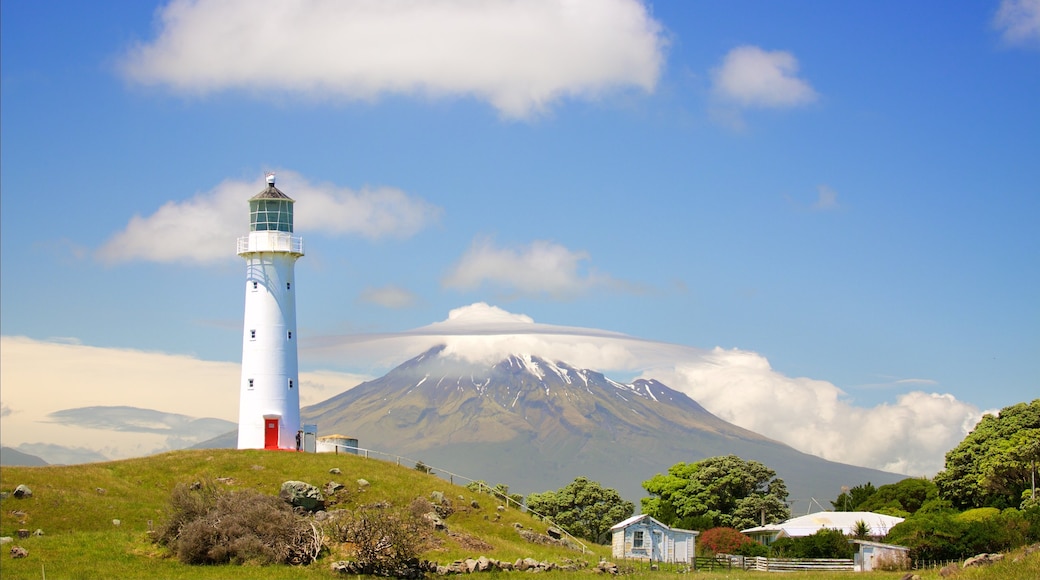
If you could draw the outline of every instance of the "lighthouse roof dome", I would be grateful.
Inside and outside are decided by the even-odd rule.
[[[274,183],[274,176],[270,175],[267,180],[267,187],[262,191],[250,199],[249,201],[262,200],[287,200],[294,203],[294,200],[278,189]]]

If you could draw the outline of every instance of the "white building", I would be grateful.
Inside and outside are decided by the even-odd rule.
[[[672,528],[645,514],[639,514],[631,517],[611,527],[612,541],[612,557],[617,558],[647,560],[653,562],[682,563],[691,563],[695,557],[695,543],[698,532],[694,531]]]
[[[237,254],[246,259],[245,310],[243,334],[242,364],[238,449],[299,449],[303,443],[300,416],[294,266],[296,260],[304,255],[302,238],[293,236],[293,200],[275,187],[274,174],[267,176],[267,188],[249,200],[250,216],[250,235],[238,239]]]
[[[836,529],[848,536],[853,536],[861,521],[869,527],[869,538],[882,539],[897,524],[905,520],[903,518],[870,512],[834,512],[824,511],[790,519],[784,522],[746,529],[741,532],[764,544],[770,546],[775,540],[785,537],[802,537],[812,535],[822,529]]]

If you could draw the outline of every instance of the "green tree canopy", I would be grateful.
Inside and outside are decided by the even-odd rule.
[[[859,511],[858,506],[864,502],[877,491],[870,481],[842,492],[836,499],[830,502],[835,511]]]
[[[936,499],[938,495],[938,488],[935,483],[925,478],[907,478],[896,483],[884,485],[878,488],[876,492],[857,506],[856,511],[867,511],[903,517],[916,513],[927,501]]]
[[[946,454],[945,469],[936,475],[935,480],[941,496],[960,509],[976,507],[1017,507],[1022,503],[1024,491],[1031,489],[1033,473],[1040,462],[1040,398],[1029,402],[1003,408],[998,415],[985,415],[968,436],[956,447]]]
[[[598,543],[604,543],[609,540],[609,530],[611,526],[633,515],[635,507],[633,503],[622,498],[616,490],[603,487],[598,483],[579,476],[571,483],[555,492],[533,493],[527,496],[526,503],[528,509],[538,515],[544,516],[572,535]]]
[[[788,493],[783,480],[777,477],[774,471],[756,461],[746,461],[734,455],[709,458],[695,463],[678,463],[670,467],[667,474],[658,474],[641,484],[651,496],[642,500],[642,511],[668,525],[689,529],[703,530],[715,527],[749,528],[759,524],[764,515],[766,523],[774,523],[790,518],[790,511],[786,504]]]

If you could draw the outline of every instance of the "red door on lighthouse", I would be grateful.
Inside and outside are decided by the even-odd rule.
[[[278,449],[279,433],[278,425],[280,421],[276,418],[265,418],[264,443],[264,449]]]

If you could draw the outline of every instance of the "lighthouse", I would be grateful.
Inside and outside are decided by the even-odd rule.
[[[298,449],[301,433],[295,297],[296,289],[294,267],[296,260],[304,255],[302,238],[293,236],[293,200],[276,187],[274,174],[267,174],[267,187],[249,200],[250,220],[249,236],[238,238],[237,253],[246,260],[245,303],[243,335],[238,449]]]

